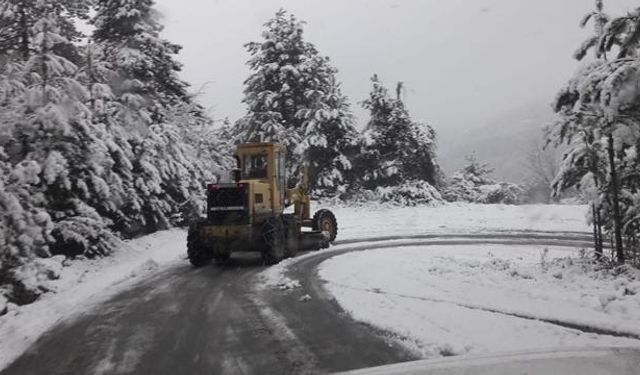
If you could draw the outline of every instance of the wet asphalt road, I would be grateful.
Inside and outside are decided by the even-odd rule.
[[[319,252],[289,266],[288,277],[301,281],[302,287],[287,292],[255,288],[258,273],[265,269],[259,257],[253,254],[237,254],[226,264],[194,269],[187,263],[169,268],[155,274],[73,321],[63,323],[48,332],[1,374],[288,374],[306,374],[334,372],[418,359],[399,346],[385,333],[351,319],[325,291],[316,273],[317,266],[326,259],[350,251],[363,251],[368,249],[414,245],[421,240],[426,244],[497,243],[588,246],[587,237],[575,234],[563,238],[554,234],[501,235],[449,236],[409,236],[406,242],[388,242],[404,238],[381,238],[366,244],[353,243],[342,251]],[[304,303],[298,299],[308,293],[312,299]]]

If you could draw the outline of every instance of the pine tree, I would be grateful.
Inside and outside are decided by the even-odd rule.
[[[99,3],[92,22],[96,27],[92,37],[104,52],[108,67],[114,72],[116,79],[110,79],[109,86],[117,104],[112,105],[115,110],[116,121],[124,127],[136,124],[137,129],[129,129],[130,136],[128,140],[133,156],[131,160],[131,183],[137,199],[127,205],[127,217],[134,218],[137,225],[127,226],[130,233],[149,232],[176,224],[181,224],[197,215],[204,200],[202,191],[203,181],[215,181],[215,173],[221,169],[217,145],[210,141],[211,147],[203,148],[198,133],[211,124],[203,110],[187,92],[187,84],[177,77],[182,66],[174,59],[181,47],[161,38],[160,33],[162,29],[152,0],[107,0]]]
[[[312,108],[299,110],[298,115],[304,120],[302,130],[303,138],[302,145],[305,149],[303,159],[309,167],[309,172],[312,177],[310,184],[315,196],[334,196],[344,193],[348,179],[348,174],[352,168],[351,160],[357,151],[356,144],[358,136],[353,125],[353,118],[347,98],[343,95],[335,77],[337,70],[329,65],[329,59],[317,56],[315,59],[317,63],[317,76],[326,78],[326,82],[321,81],[317,88],[308,87],[305,95],[311,97],[315,94],[317,98]]]
[[[60,32],[55,14],[45,15],[30,30],[35,51],[24,64],[18,62],[6,64],[2,76],[3,112],[0,124],[0,225],[2,231],[0,253],[2,282],[15,284],[10,290],[11,300],[22,303],[31,301],[43,291],[36,286],[29,287],[17,276],[25,272],[13,272],[20,267],[24,268],[36,256],[45,257],[55,254],[77,255],[81,254],[92,255],[108,253],[115,246],[115,239],[108,229],[109,221],[100,215],[96,207],[109,203],[111,189],[104,179],[108,166],[106,154],[96,141],[98,137],[90,122],[91,113],[84,104],[89,93],[76,78],[77,66],[63,56],[57,46],[69,43]]]
[[[50,1],[26,0],[0,0],[0,55],[18,58],[24,61],[28,60],[30,56],[36,52],[38,46],[34,42],[33,27],[37,21],[45,17],[55,17],[53,21],[58,27],[59,33],[67,42],[56,45],[57,53],[75,62],[76,55],[72,43],[77,42],[82,35],[76,27],[75,19],[87,19],[91,4],[91,0],[62,0]]]
[[[638,74],[640,67],[638,56],[640,45],[640,7],[625,16],[609,19],[603,12],[602,1],[596,1],[596,11],[586,17],[584,23],[593,17],[595,25],[595,35],[587,40],[575,55],[579,59],[584,58],[589,50],[594,50],[595,59],[580,70],[558,96],[555,107],[558,117],[557,123],[549,132],[550,142],[570,144],[554,186],[560,191],[573,186],[582,187],[595,211],[591,217],[602,217],[605,230],[614,236],[617,261],[624,261],[623,234],[629,243],[636,243],[640,224],[637,207],[640,197],[638,190],[640,183],[636,172],[639,166],[636,156],[640,142],[640,93],[637,87]]]
[[[145,223],[142,207],[144,200],[135,185],[134,163],[136,156],[133,142],[147,132],[147,122],[144,116],[144,108],[129,105],[131,101],[137,101],[134,94],[129,96],[129,102],[124,102],[115,96],[110,85],[114,80],[118,80],[118,73],[112,70],[110,64],[105,58],[105,50],[100,46],[89,42],[84,51],[84,64],[80,66],[77,75],[78,79],[88,90],[88,95],[84,103],[91,111],[91,127],[96,134],[94,138],[95,149],[103,150],[105,157],[104,179],[110,188],[110,198],[103,203],[94,205],[102,217],[108,218],[111,223],[110,228],[119,233],[134,235],[140,233],[139,225]],[[138,109],[142,110],[142,117]]]
[[[133,53],[127,44],[118,46],[106,42],[92,43],[82,48],[77,40],[67,38],[69,21],[56,5],[36,1],[41,17],[28,28],[29,52],[26,60],[13,56],[0,62],[0,284],[14,284],[8,288],[10,300],[20,303],[30,302],[42,292],[41,285],[26,285],[19,275],[40,270],[36,258],[58,254],[94,256],[107,254],[117,246],[116,234],[130,237],[194,220],[202,212],[204,201],[203,183],[215,181],[214,171],[220,170],[217,149],[198,150],[190,143],[192,131],[211,122],[191,97],[159,92],[142,97],[137,87],[160,87],[166,84],[166,77],[156,75],[143,86],[136,86],[137,79],[113,64],[120,48],[126,49],[119,56]]]
[[[406,181],[415,180],[427,181],[430,185],[436,185],[439,172],[435,157],[435,132],[431,126],[415,122],[411,119],[408,111],[400,97],[391,98],[388,91],[375,74],[372,78],[373,86],[369,98],[362,103],[364,108],[370,111],[370,119],[366,129],[364,151],[360,162],[366,172],[363,178],[365,188],[372,188],[383,186],[393,186],[401,184]]]
[[[94,208],[110,200],[110,187],[103,178],[109,167],[109,158],[105,149],[98,146],[99,136],[91,125],[91,112],[84,104],[88,96],[87,90],[75,77],[77,67],[63,56],[57,54],[55,46],[66,41],[59,31],[55,18],[49,17],[36,22],[34,26],[34,42],[40,46],[39,53],[33,55],[25,65],[25,72],[28,77],[25,104],[25,122],[14,132],[22,145],[19,154],[24,161],[31,161],[41,168],[40,186],[47,200],[48,211],[54,217],[55,227],[52,234],[56,240],[56,248],[52,252],[67,251],[85,253],[107,253],[110,249],[109,235],[106,231],[108,225]]]
[[[596,48],[600,42],[605,30],[605,28],[610,19],[610,17],[604,11],[603,0],[595,0],[595,10],[586,14],[580,22],[580,27],[582,28],[586,27],[589,21],[592,21],[594,30],[593,35],[585,40],[581,46],[575,51],[574,56],[575,60],[582,60],[591,49],[595,49],[595,56],[599,58],[607,56],[600,53],[603,52],[600,48]]]
[[[347,99],[342,93],[335,76],[337,71],[330,63],[329,58],[320,55],[314,45],[303,39],[303,22],[281,9],[274,18],[265,23],[264,41],[246,44],[251,57],[248,63],[253,73],[245,82],[245,99],[248,109],[246,116],[236,123],[244,141],[276,141],[284,144],[288,151],[288,167],[290,176],[296,175],[295,168],[302,163],[309,164],[311,187],[321,194],[335,194],[345,182],[344,173],[351,168],[348,154],[355,135],[352,117]]]
[[[187,100],[187,84],[178,77],[182,65],[174,58],[182,47],[161,38],[160,33],[163,28],[158,20],[160,15],[154,10],[154,0],[104,0],[97,3],[96,14],[92,20],[94,26],[93,39],[106,49],[106,57],[111,64],[112,69],[118,72],[122,79],[121,84],[114,88],[115,94],[132,93],[145,97],[152,97],[156,108],[152,108],[153,116],[161,118],[167,106]]]

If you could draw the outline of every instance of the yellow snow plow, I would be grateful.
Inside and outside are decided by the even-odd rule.
[[[238,167],[234,172],[234,183],[210,184],[207,188],[207,206],[206,217],[190,226],[187,241],[187,251],[190,262],[197,267],[204,266],[213,260],[222,261],[227,260],[233,252],[250,251],[260,251],[266,264],[275,264],[287,257],[291,257],[301,250],[317,250],[328,247],[336,238],[338,228],[336,218],[331,211],[324,209],[318,210],[311,218],[310,213],[310,197],[308,193],[308,179],[306,168],[302,168],[302,172],[298,184],[293,188],[287,189],[286,160],[286,150],[283,145],[272,143],[249,143],[238,145],[235,154]],[[284,213],[285,209],[290,206],[294,207],[293,213]]]

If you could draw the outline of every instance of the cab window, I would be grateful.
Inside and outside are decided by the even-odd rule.
[[[257,155],[249,155],[244,157],[243,175],[247,178],[252,179],[258,179],[267,178],[267,154],[259,154]]]

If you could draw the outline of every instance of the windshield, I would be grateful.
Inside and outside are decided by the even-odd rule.
[[[245,178],[254,179],[267,178],[267,154],[259,154],[257,155],[249,155],[244,157],[244,163],[242,173]]]

